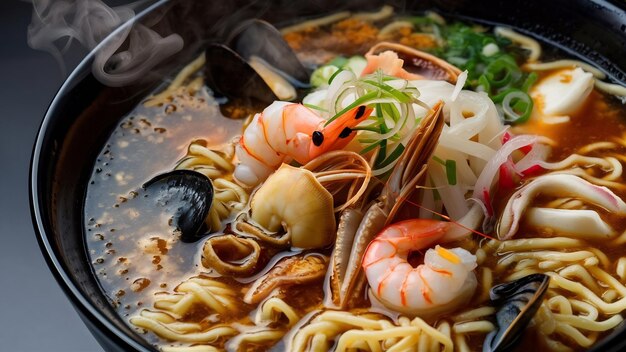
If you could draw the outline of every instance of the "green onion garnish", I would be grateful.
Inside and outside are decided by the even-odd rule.
[[[449,186],[450,185],[455,185],[457,184],[456,165],[456,161],[454,160],[447,159],[445,162],[446,173]]]
[[[330,85],[336,76],[341,72],[345,71],[345,70],[341,68],[334,73],[333,74],[329,79],[328,84]]]
[[[318,106],[310,104],[303,103],[305,104],[302,105],[308,108],[320,111],[326,112],[327,110]]]

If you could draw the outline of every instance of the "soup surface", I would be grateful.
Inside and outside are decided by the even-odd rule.
[[[150,342],[163,351],[264,350],[451,350],[472,351],[508,348],[568,351],[587,349],[619,325],[626,306],[625,195],[622,165],[626,160],[626,115],[617,95],[622,87],[593,84],[604,77],[583,64],[559,61],[559,54],[536,54],[528,39],[510,30],[447,22],[435,14],[403,17],[384,7],[379,13],[330,17],[282,29],[282,36],[310,76],[310,82],[295,84],[294,76],[265,62],[272,74],[261,75],[277,99],[293,88],[292,104],[267,102],[243,88],[232,94],[211,71],[210,50],[181,72],[182,85],[161,87],[120,121],[95,163],[85,202],[86,243],[98,281],[118,312]],[[187,195],[173,198],[174,181],[159,190],[145,184],[155,176],[178,170],[195,170],[191,177],[210,178],[211,202],[191,233],[181,226],[187,208],[204,209]],[[246,58],[255,71],[262,72],[252,58]]]

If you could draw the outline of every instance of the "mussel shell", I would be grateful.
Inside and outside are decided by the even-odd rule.
[[[483,352],[489,352],[506,351],[511,349],[525,330],[528,324],[536,313],[543,300],[543,297],[549,285],[550,276],[543,274],[531,274],[515,281],[498,285],[493,287],[490,292],[490,297],[498,306],[498,310],[496,314],[497,326],[496,330],[488,334],[483,345]]]
[[[158,205],[164,207],[167,213],[172,215],[173,224],[181,233],[181,240],[185,242],[193,242],[203,237],[205,226],[205,220],[208,214],[213,200],[214,190],[211,181],[205,176],[197,172],[189,170],[175,170],[162,174],[158,175],[147,182],[142,186],[150,198],[155,199]]]
[[[225,44],[231,48],[247,61],[253,56],[260,57],[274,68],[299,82],[296,86],[300,86],[309,81],[309,73],[302,64],[296,55],[278,30],[268,22],[257,19],[252,19],[243,23],[235,29]]]
[[[234,100],[242,98],[248,98],[262,102],[269,103],[278,99],[259,74],[247,63],[245,59],[232,49],[225,45],[214,43],[207,46],[205,53],[206,57],[205,76],[208,86],[220,94]],[[244,102],[245,105],[251,102]]]

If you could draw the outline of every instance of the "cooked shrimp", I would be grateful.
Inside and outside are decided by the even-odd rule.
[[[277,101],[269,106],[262,112],[254,116],[252,121],[245,130],[236,148],[236,154],[240,163],[235,167],[234,176],[238,181],[248,186],[255,186],[263,181],[283,163],[293,160],[303,164],[328,151],[341,149],[347,145],[357,133],[351,129],[371,115],[373,109],[365,106],[355,107],[325,126],[326,120],[310,109],[300,104]]]
[[[434,249],[430,247],[440,241],[452,223],[427,219],[410,219],[392,224],[380,232],[367,248],[362,264],[373,295],[387,307],[404,314],[419,316],[426,316],[449,311],[468,301],[476,290],[477,282],[473,269],[477,266],[476,257],[463,248],[446,249],[436,244]],[[423,264],[413,267],[408,261],[409,253],[427,248]]]

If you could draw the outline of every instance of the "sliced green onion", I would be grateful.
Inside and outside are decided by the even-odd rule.
[[[485,75],[481,75],[478,80],[478,86],[482,88],[483,91],[488,93],[491,92],[491,85]]]
[[[381,144],[383,140],[379,140],[366,147],[362,150],[361,149],[360,154],[365,154],[371,151],[376,148],[379,144]]]
[[[522,91],[528,93],[529,90],[532,85],[537,81],[538,77],[537,73],[533,72],[531,72],[526,78],[521,88]]]
[[[331,75],[328,81],[329,86],[330,85],[336,76],[340,73],[346,70],[343,69],[341,68],[336,71],[336,72]]]
[[[376,166],[379,169],[383,168],[389,165],[393,162],[397,160],[402,154],[405,148],[403,144],[398,144],[396,148],[392,151],[386,159]]]
[[[381,140],[380,146],[378,152],[375,162],[374,161],[375,168],[380,168],[380,165],[385,162],[386,152],[387,148],[387,140]]]
[[[445,162],[446,173],[449,186],[450,185],[456,185],[457,183],[456,166],[456,162],[455,160],[447,159]]]
[[[311,104],[309,104],[303,103],[304,106],[308,108],[320,111],[327,112],[327,110],[321,107]]]
[[[394,104],[384,104],[382,108],[383,112],[390,118],[395,122],[397,122],[400,118],[400,112],[399,112]]]
[[[380,132],[380,128],[379,128],[372,126],[359,126],[351,128],[351,130],[356,131],[360,130],[373,132],[378,133]]]
[[[404,93],[386,84],[377,83],[377,82],[370,80],[365,80],[364,82],[380,89],[387,93],[388,93],[399,102],[402,103],[407,103],[411,101],[411,97]]]
[[[356,107],[364,104],[369,101],[377,97],[378,92],[371,92],[364,95],[357,99],[352,103],[345,108],[338,112],[338,113],[328,120],[326,122],[324,126],[326,126],[336,119],[352,109]]]
[[[433,154],[432,159],[435,161],[440,164],[444,166],[446,165],[446,162],[440,158],[434,155]]]
[[[528,120],[532,112],[533,106],[533,101],[527,93],[518,90],[510,93],[505,96],[502,102],[502,106],[506,122],[517,123],[522,123]]]
[[[518,78],[521,73],[518,67],[515,63],[505,59],[505,56],[502,57],[490,63],[485,69],[485,76],[491,85],[495,87],[503,87],[509,84]]]

